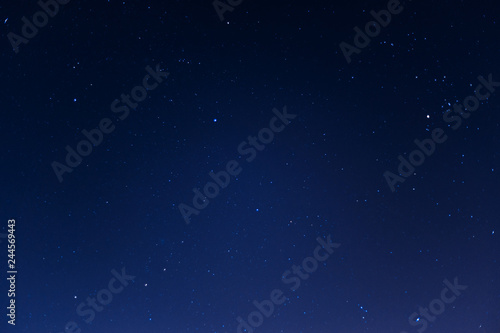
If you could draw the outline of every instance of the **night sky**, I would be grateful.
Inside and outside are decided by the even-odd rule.
[[[497,1],[288,1],[213,0],[201,1],[141,1],[15,0],[0,3],[1,45],[1,162],[0,185],[1,332],[70,333],[198,332],[203,333],[439,333],[500,332],[500,223],[498,215],[500,160],[500,7]]]

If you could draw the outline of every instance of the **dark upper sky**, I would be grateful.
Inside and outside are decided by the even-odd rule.
[[[2,32],[0,101],[2,106],[0,195],[1,301],[3,310],[0,332],[73,333],[111,332],[328,333],[500,332],[499,235],[498,203],[500,88],[498,2],[490,1],[376,1],[361,1],[327,4],[321,1],[273,2],[229,0],[212,1],[82,1],[19,1],[0,4]],[[7,278],[9,219],[15,219],[15,296],[10,296]],[[15,326],[8,323],[6,307],[15,299]],[[373,26],[373,10],[381,24]]]

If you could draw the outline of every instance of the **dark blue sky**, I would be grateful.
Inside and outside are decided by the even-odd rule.
[[[0,177],[0,257],[3,262],[0,301],[4,309],[0,332],[63,333],[103,332],[300,333],[500,332],[499,236],[498,203],[500,83],[498,5],[495,1],[407,1],[397,5],[393,0],[343,3],[221,0],[216,5],[233,9],[224,12],[222,22],[211,1],[59,1],[43,0],[0,3],[2,81],[0,92],[3,119],[0,123],[2,161]],[[8,297],[8,219],[15,219],[16,297]],[[437,128],[447,140],[433,144],[432,154],[416,153],[415,140],[428,142]],[[453,107],[479,91],[483,96],[474,111]],[[426,159],[406,175],[398,169],[401,159],[416,161],[420,155]],[[15,327],[8,323],[7,308],[12,298],[16,305]],[[360,36],[376,29],[371,11],[377,12],[382,24],[374,37]],[[403,180],[391,187],[385,178],[386,171]],[[340,44],[355,50],[346,59]],[[389,21],[380,10],[395,12]],[[48,15],[38,14],[47,3]],[[32,26],[33,14],[41,27]]]

